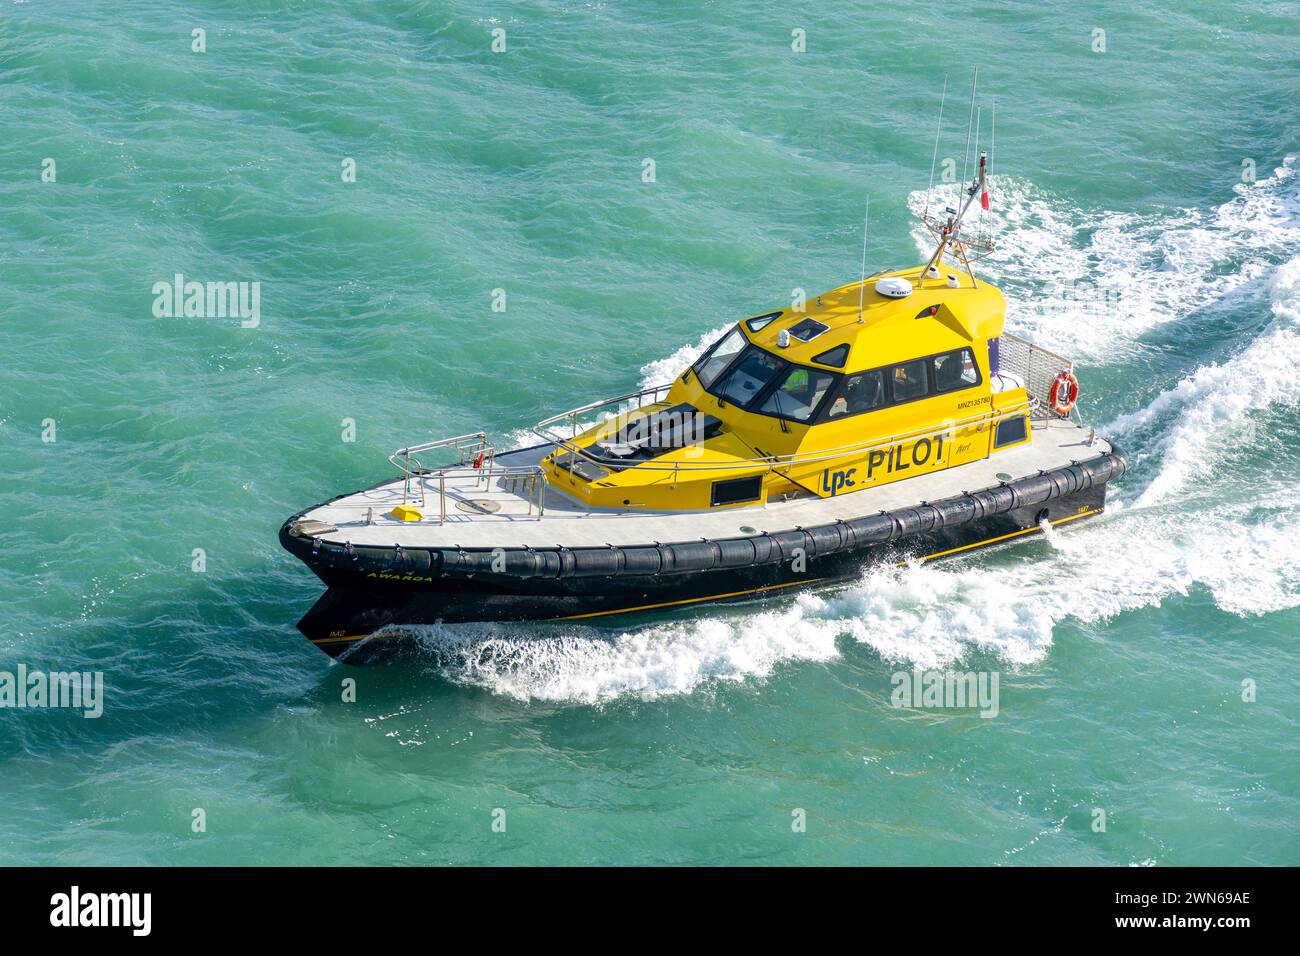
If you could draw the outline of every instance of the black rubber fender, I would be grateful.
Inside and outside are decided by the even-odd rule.
[[[772,564],[791,560],[800,550],[807,557],[823,556],[958,525],[1008,511],[1033,506],[1113,480],[1127,471],[1127,459],[1114,445],[1110,453],[1067,466],[943,500],[823,525],[734,538],[629,546],[484,549],[442,548],[432,549],[362,546],[296,538],[290,532],[299,515],[284,522],[280,538],[305,560],[341,570],[411,574],[492,575],[525,578],[617,577],[669,574]]]

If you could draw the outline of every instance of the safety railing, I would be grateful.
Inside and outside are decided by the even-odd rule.
[[[919,440],[982,424],[994,425],[1001,420],[1030,410],[1032,402],[1026,401],[995,411],[987,411],[961,419],[946,420],[931,426],[874,438],[852,444],[803,452],[721,462],[715,460],[694,462],[687,459],[657,465],[653,459],[636,462],[637,471],[664,471],[673,473],[675,483],[678,473],[695,471],[753,471],[760,469],[767,473],[855,457],[879,448],[910,440]],[[579,434],[575,420],[573,435],[567,437],[555,433],[548,428],[556,422],[568,420],[575,414],[618,404],[635,397],[665,392],[670,386],[664,385],[627,396],[592,403],[539,422],[533,429],[538,436],[555,445],[557,462],[561,452],[567,455],[570,465],[579,458],[599,467],[622,464],[619,460],[604,457],[576,444],[573,440]]]
[[[1049,399],[1053,381],[1061,371],[1073,370],[1073,361],[1011,334],[1004,333],[999,340],[999,370],[1011,373],[1023,381],[1027,391],[1032,412],[1035,417],[1045,417],[1051,414]]]
[[[548,443],[558,443],[574,438],[592,426],[626,412],[635,411],[663,400],[672,386],[668,383],[612,398],[593,402],[552,416],[537,423],[531,430]],[[583,425],[580,419],[593,413],[604,416]],[[558,431],[554,427],[567,422],[567,436]],[[603,412],[612,406],[619,406],[618,412]]]
[[[403,503],[409,502],[417,490],[420,508],[428,508],[430,483],[436,484],[440,524],[445,524],[448,480],[464,488],[467,479],[473,479],[469,487],[489,491],[497,480],[504,490],[526,501],[528,506],[527,514],[540,520],[544,513],[546,480],[543,471],[539,465],[503,466],[496,463],[496,447],[489,442],[485,433],[479,432],[419,444],[399,449],[389,456],[389,461],[403,473]],[[418,456],[444,450],[458,455],[458,463],[426,468]]]

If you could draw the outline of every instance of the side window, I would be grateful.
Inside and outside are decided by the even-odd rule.
[[[1000,419],[997,425],[993,447],[998,448],[1008,445],[1015,444],[1025,441],[1028,436],[1027,419],[1024,415]]]
[[[780,386],[765,400],[759,411],[765,413],[801,422],[808,422],[833,383],[835,376],[828,372],[796,366],[789,370]]]
[[[838,394],[833,400],[826,414],[827,421],[848,415],[856,415],[879,408],[885,403],[883,371],[878,369],[848,376]]]
[[[970,349],[964,348],[932,358],[936,392],[945,392],[969,387],[979,383],[980,377]]]
[[[717,378],[743,348],[747,341],[738,329],[733,329],[696,363],[695,370],[698,379],[703,387],[709,388]]]
[[[891,371],[892,401],[902,402],[923,397],[929,391],[926,368],[927,360],[921,359],[895,365]]]

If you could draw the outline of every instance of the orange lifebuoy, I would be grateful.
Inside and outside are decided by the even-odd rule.
[[[1067,369],[1061,371],[1055,379],[1052,385],[1049,397],[1049,403],[1057,414],[1062,417],[1068,417],[1075,406],[1079,393],[1079,381],[1072,371]]]
[[[474,460],[472,466],[475,469],[481,469],[485,455],[484,451],[480,451]]]

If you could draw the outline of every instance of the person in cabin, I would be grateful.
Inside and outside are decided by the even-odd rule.
[[[880,407],[883,403],[883,378],[879,370],[874,370],[849,376],[842,393],[832,403],[827,415],[829,419],[850,415],[855,415]]]
[[[894,367],[893,372],[893,396],[895,401],[904,401],[919,397],[925,393],[928,387],[925,376],[924,360],[918,360],[903,363]]]

